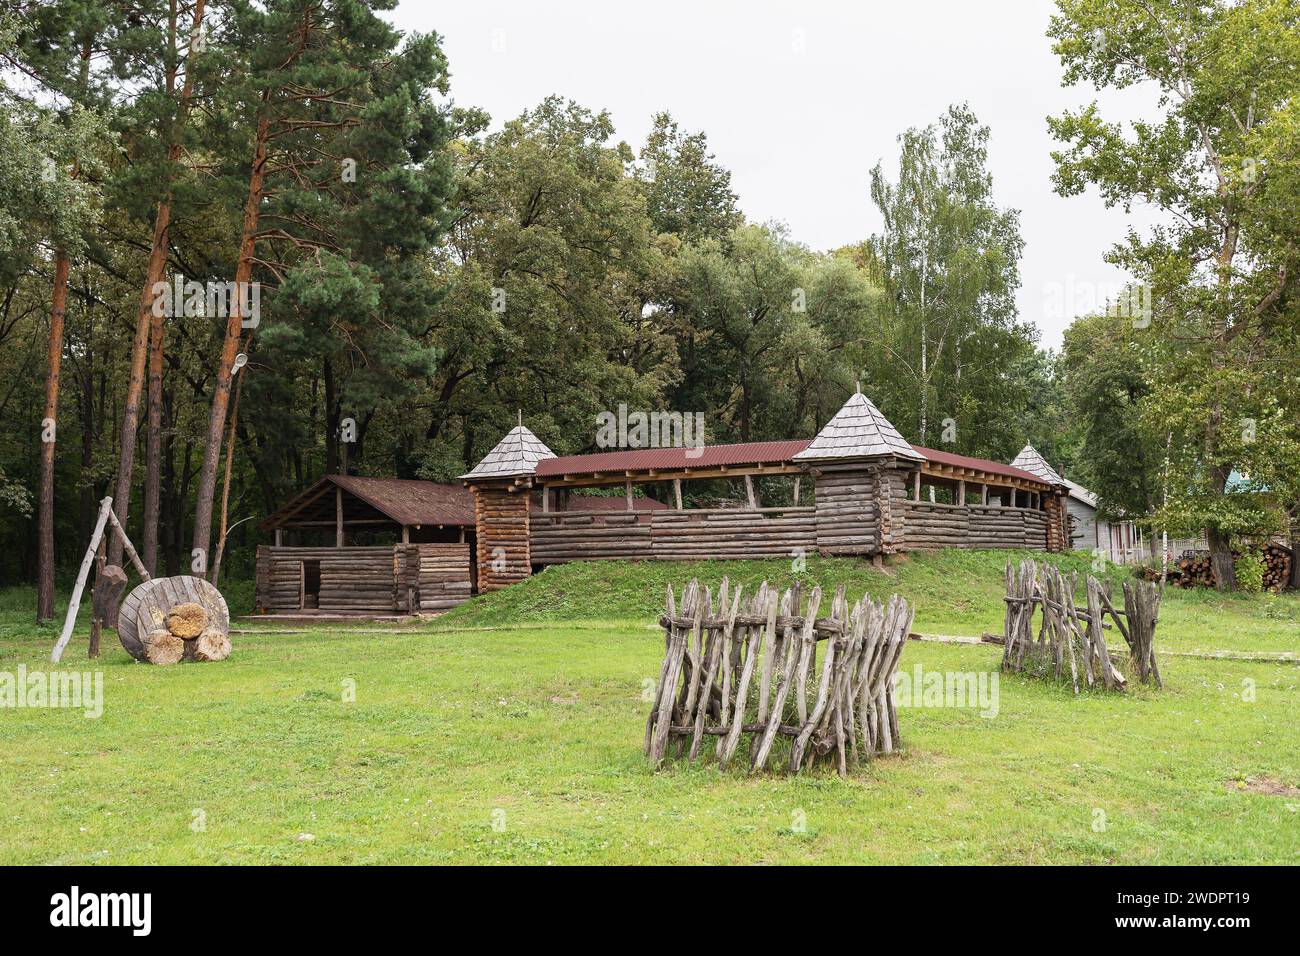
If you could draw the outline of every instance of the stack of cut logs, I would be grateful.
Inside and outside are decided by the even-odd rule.
[[[799,585],[782,593],[765,582],[748,600],[724,578],[716,595],[693,580],[681,593],[680,605],[669,587],[666,612],[660,623],[665,629],[666,652],[653,706],[646,723],[645,750],[653,766],[659,766],[674,748],[678,756],[696,760],[706,737],[715,737],[718,763],[725,770],[743,738],[747,739],[749,772],[761,771],[770,762],[786,764],[795,774],[825,756],[843,777],[850,763],[893,752],[900,739],[893,694],[893,678],[915,611],[897,594],[881,604],[866,597],[850,608],[842,585],[833,596],[828,617],[817,619],[823,592],[815,587],[808,596],[805,611]]]
[[[1190,588],[1198,586],[1214,586],[1215,580],[1210,554],[1207,550],[1197,552],[1184,552],[1177,563],[1178,576],[1176,582],[1181,588]]]
[[[229,634],[229,612],[225,600],[214,586],[202,578],[183,575],[145,580],[128,595],[119,609],[117,631],[122,645],[137,661],[171,665],[179,661],[217,661],[225,659],[231,652]]]
[[[187,602],[175,605],[165,617],[165,626],[149,631],[144,640],[144,652],[149,661],[156,664],[173,664],[182,660],[203,661],[221,661],[231,653],[231,643],[227,632],[211,620],[206,609],[198,603]]]
[[[1263,585],[1264,590],[1281,591],[1289,585],[1290,581],[1292,561],[1294,557],[1290,549],[1280,544],[1271,543],[1263,549],[1264,568]]]
[[[1170,576],[1181,588],[1190,588],[1199,586],[1214,587],[1216,582],[1209,551],[1187,551],[1176,563],[1177,577]],[[1285,589],[1289,585],[1291,564],[1293,556],[1289,548],[1277,543],[1270,543],[1261,548],[1261,556],[1264,563],[1263,590],[1279,591]],[[1156,571],[1154,576],[1157,580],[1160,572]],[[1240,556],[1234,552],[1234,559]]]

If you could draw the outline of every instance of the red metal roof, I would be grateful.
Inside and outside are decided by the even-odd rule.
[[[932,463],[977,470],[1004,476],[1017,478],[1039,484],[1048,484],[1040,478],[1026,471],[995,461],[961,455],[913,445],[914,449]]]
[[[699,448],[648,448],[552,458],[538,462],[535,474],[540,477],[554,477],[570,474],[588,475],[603,472],[697,469],[770,463],[786,463],[811,443],[807,440],[795,440],[716,445]]]
[[[552,458],[538,462],[535,474],[539,477],[557,477],[565,475],[589,475],[607,472],[696,469],[789,462],[812,443],[808,439],[703,446],[699,449],[667,448],[636,449]],[[1042,479],[1029,472],[1003,463],[912,445],[913,449],[932,463],[965,468],[1046,485]]]

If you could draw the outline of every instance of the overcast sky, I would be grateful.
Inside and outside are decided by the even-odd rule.
[[[655,111],[667,109],[689,131],[704,130],[719,161],[731,170],[742,209],[751,221],[784,220],[796,239],[819,251],[858,241],[880,228],[880,220],[868,194],[868,173],[878,160],[894,178],[899,132],[935,121],[951,102],[968,101],[981,121],[991,128],[990,160],[997,202],[1021,210],[1025,247],[1018,300],[1021,316],[1040,327],[1042,344],[1055,348],[1071,319],[1112,295],[1126,277],[1101,259],[1131,222],[1141,228],[1151,217],[1105,208],[1096,193],[1061,199],[1051,189],[1051,140],[1044,117],[1092,100],[1091,88],[1061,88],[1061,67],[1045,34],[1054,5],[1050,0],[894,0],[886,2],[726,2],[722,0],[668,0],[634,3],[617,0],[478,0],[462,3],[403,2],[392,16],[400,28],[442,34],[450,65],[453,100],[487,109],[496,127],[553,92],[612,114],[618,137],[639,149]],[[1153,112],[1154,96],[1145,90],[1100,96],[1108,115],[1130,118]]]

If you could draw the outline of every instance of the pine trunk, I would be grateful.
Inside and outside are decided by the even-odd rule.
[[[42,424],[41,471],[38,529],[38,594],[37,621],[51,620],[54,613],[54,541],[53,526],[56,425],[64,325],[70,263],[66,252],[60,250],[56,256],[52,295],[45,404]]]
[[[228,506],[237,424],[237,419],[242,388],[242,379],[236,384],[233,403],[231,408],[226,449],[217,546],[209,579],[214,586],[218,584],[219,574],[228,532]]]
[[[128,385],[121,429],[119,459],[114,496],[114,509],[121,528],[126,527],[139,419],[139,407],[148,355],[154,298],[153,286],[162,280],[167,258],[167,241],[170,213],[170,200],[160,202],[156,215],[153,240],[146,276],[139,302]],[[108,564],[121,566],[123,552],[122,534],[113,533],[109,547]]]
[[[150,575],[157,575],[158,527],[160,511],[161,466],[162,387],[165,327],[164,317],[155,315],[151,324],[148,366],[148,398],[145,481],[144,485],[142,559]]]
[[[180,95],[177,130],[168,146],[167,180],[156,213],[153,241],[146,277],[142,292],[132,356],[132,369],[124,418],[115,503],[119,520],[125,528],[133,466],[141,383],[148,362],[148,414],[143,526],[143,561],[150,574],[156,574],[159,511],[162,383],[164,355],[165,315],[153,315],[153,287],[163,279],[166,265],[172,199],[171,168],[181,157],[180,131],[187,121],[193,85],[191,71],[187,70]],[[190,48],[193,55],[201,31],[206,0],[197,0],[193,12]],[[109,563],[120,564],[122,548],[120,537],[115,535],[110,546]],[[175,89],[177,67],[174,58],[169,63],[166,83],[169,97]],[[169,25],[170,46],[174,49],[176,34],[176,6],[172,4]]]
[[[250,282],[266,164],[269,121],[264,112],[258,123],[253,160],[241,234],[240,252],[236,273],[236,292],[233,296],[217,377],[196,498],[195,524],[193,529],[192,548],[202,559],[202,567],[206,570],[211,538],[211,524],[217,470],[231,393],[233,368],[240,342],[242,326],[242,291]]]

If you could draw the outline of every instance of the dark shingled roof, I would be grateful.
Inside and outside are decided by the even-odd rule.
[[[474,493],[460,484],[443,484],[429,481],[343,475],[327,475],[287,503],[263,522],[261,527],[268,528],[293,525],[293,513],[305,502],[317,496],[326,486],[335,485],[394,521],[397,525],[426,525],[475,526]]]

